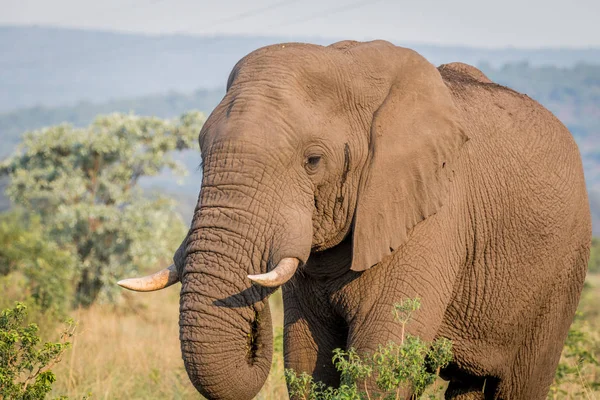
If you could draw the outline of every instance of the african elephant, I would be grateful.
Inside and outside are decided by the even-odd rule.
[[[180,280],[180,336],[183,359],[191,381],[201,394],[211,399],[250,399],[259,392],[269,372],[272,353],[272,330],[267,297],[282,286],[285,312],[285,366],[335,386],[340,378],[331,361],[333,348],[352,348],[369,353],[379,344],[400,338],[390,307],[400,299],[420,297],[422,306],[406,329],[425,340],[444,337],[454,341],[454,361],[441,373],[449,382],[446,398],[545,399],[585,278],[591,235],[590,214],[579,151],[570,133],[550,112],[530,98],[490,81],[481,71],[457,62],[436,68],[416,52],[383,41],[365,42],[343,41],[326,47],[295,43],[268,46],[252,52],[235,65],[228,80],[226,94],[198,134],[203,161],[202,186],[189,233],[174,257],[175,265],[150,277],[122,281],[121,285],[136,290],[154,290]]]

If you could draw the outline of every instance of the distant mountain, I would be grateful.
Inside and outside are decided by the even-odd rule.
[[[596,190],[600,190],[600,65],[578,64],[572,67],[566,68],[551,66],[533,66],[524,62],[495,67],[485,61],[479,66],[492,80],[527,94],[547,107],[568,127],[575,137],[582,151],[588,185]],[[20,140],[21,134],[25,131],[63,122],[68,122],[77,126],[84,126],[90,123],[96,115],[114,112],[134,112],[141,115],[154,115],[160,117],[172,117],[192,109],[197,109],[209,114],[218,103],[224,94],[224,88],[210,90],[200,89],[188,94],[176,92],[115,100],[100,103],[82,102],[72,106],[49,107],[41,106],[22,109],[0,114],[0,136],[3,144],[0,148],[0,158],[6,156]]]
[[[80,101],[105,102],[113,98],[133,97],[175,91],[188,93],[196,88],[220,88],[224,86],[230,70],[239,59],[256,48],[275,43],[294,41],[329,44],[339,39],[300,37],[269,37],[225,36],[211,37],[172,35],[157,36],[43,27],[26,27],[0,26],[0,113],[24,107],[71,105]],[[600,63],[600,49],[487,49],[460,47],[445,47],[397,42],[397,44],[413,48],[421,53],[436,65],[457,60],[477,65],[484,61],[496,68],[506,63],[526,61],[532,66],[549,65],[569,67],[579,63]]]
[[[67,122],[76,126],[87,126],[97,115],[118,112],[126,113],[133,112],[139,115],[150,115],[165,118],[175,117],[186,111],[195,109],[200,110],[208,115],[224,96],[224,89],[215,89],[209,90],[199,89],[189,94],[174,92],[163,94],[113,100],[100,103],[94,103],[86,101],[72,105],[55,107],[39,106],[21,109],[5,113],[0,113],[0,138],[3,144],[0,148],[0,159],[9,154],[20,141],[22,133],[26,131]]]

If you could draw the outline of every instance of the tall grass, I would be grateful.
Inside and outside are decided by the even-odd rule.
[[[172,291],[135,295],[137,304],[132,307],[132,295],[127,295],[127,302],[130,306],[120,310],[108,305],[95,305],[87,309],[78,309],[73,316],[78,323],[78,327],[71,351],[55,369],[57,380],[54,386],[53,395],[65,395],[76,400],[89,393],[96,399],[128,398],[132,399],[197,398],[197,392],[189,382],[181,359],[178,338],[178,292],[174,287]]]
[[[184,368],[179,345],[178,310],[179,291],[175,287],[163,291],[144,294],[125,294],[124,306],[94,305],[88,309],[78,309],[73,316],[78,323],[77,334],[74,339],[72,349],[54,369],[57,379],[52,392],[53,396],[65,395],[72,399],[79,399],[91,393],[93,399],[198,399],[199,395],[190,382]],[[287,395],[283,374],[283,354],[279,352],[274,355],[273,370],[259,397],[261,399],[285,399]],[[271,300],[275,330],[280,332],[283,314],[281,296],[277,294]]]

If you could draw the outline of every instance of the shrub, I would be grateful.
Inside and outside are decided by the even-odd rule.
[[[289,369],[285,370],[285,375],[291,396],[309,400],[338,400],[347,399],[358,400],[375,398],[370,395],[369,383],[374,381],[379,391],[383,393],[383,399],[396,399],[402,390],[408,390],[413,393],[412,398],[416,399],[423,394],[426,388],[434,383],[440,369],[448,365],[452,358],[452,343],[443,337],[431,343],[426,342],[417,337],[405,334],[405,327],[414,312],[420,308],[420,299],[409,299],[394,305],[393,312],[396,320],[400,324],[401,334],[401,343],[389,342],[385,345],[380,344],[372,355],[360,355],[353,347],[348,350],[335,349],[332,361],[341,375],[340,388],[327,387],[320,382],[314,382],[311,376],[305,373],[299,375]]]
[[[0,214],[0,277],[6,277],[12,274],[19,274],[22,278],[16,288],[12,288],[18,293],[19,300],[27,301],[32,298],[34,304],[43,312],[51,311],[56,314],[62,315],[72,297],[72,281],[75,258],[70,252],[62,249],[46,234],[39,217],[34,214],[28,215],[19,210]]]
[[[52,390],[52,384],[57,380],[54,374],[50,369],[55,363],[59,362],[64,352],[70,345],[69,339],[74,335],[74,325],[70,321],[61,334],[59,342],[51,343],[45,343],[40,346],[40,339],[37,324],[24,325],[24,321],[27,314],[27,307],[21,303],[16,303],[13,309],[4,309],[0,314],[0,398],[20,400],[42,400]]]
[[[138,183],[141,177],[155,175],[165,170],[183,174],[186,169],[171,157],[172,152],[192,148],[205,116],[197,112],[191,112],[173,120],[118,114],[98,117],[89,127],[81,129],[64,124],[26,133],[16,153],[0,164],[0,175],[10,176],[10,183],[6,191],[13,202],[33,214],[38,215],[45,231],[61,249],[66,250],[77,257],[74,274],[76,303],[86,306],[99,299],[113,300],[118,292],[114,281],[119,277],[136,273],[140,268],[155,264],[160,259],[169,257],[185,235],[186,229],[175,210],[175,202],[163,197],[144,197]]]

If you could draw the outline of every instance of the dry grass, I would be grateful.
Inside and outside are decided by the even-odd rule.
[[[98,305],[86,310],[75,311],[73,317],[79,321],[78,334],[75,339],[73,348],[54,369],[57,377],[52,396],[65,395],[72,399],[80,399],[90,392],[93,399],[198,399],[199,395],[189,381],[181,360],[178,336],[178,289],[172,288],[161,292],[142,294],[127,294],[127,307],[118,309],[105,305]],[[258,399],[287,399],[287,393],[283,377],[283,361],[281,352],[276,352],[270,377],[259,395]],[[589,329],[595,331],[600,329],[600,310],[596,307],[600,300],[600,276],[592,276],[589,280],[591,285],[581,303],[580,310],[591,317]],[[274,295],[271,300],[275,330],[282,328],[282,307],[280,295]],[[583,371],[587,380],[597,378],[598,369]],[[587,399],[600,399],[599,393],[587,390]],[[556,398],[581,398],[562,394]],[[572,392],[571,387],[564,387],[567,393]]]
[[[126,294],[126,304],[135,304],[119,311],[108,305],[96,305],[88,309],[75,311],[72,316],[78,321],[77,334],[73,343],[73,347],[53,370],[58,377],[51,395],[56,396],[65,395],[73,399],[80,399],[91,392],[93,399],[198,399],[199,395],[188,379],[181,357],[178,335],[178,289],[172,288],[164,291],[145,294]],[[271,375],[258,398],[265,399],[283,399],[287,397],[283,373],[282,354],[276,354]],[[274,327],[281,327],[282,321],[281,296],[272,296]]]
[[[178,339],[178,316],[177,289],[149,294],[134,295],[141,305],[123,312],[116,312],[114,308],[106,305],[97,305],[85,310],[77,310],[73,316],[78,323],[77,334],[73,342],[73,347],[60,364],[54,370],[58,378],[53,391],[53,395],[66,395],[70,398],[80,398],[89,393],[96,399],[128,398],[132,399],[197,398],[197,393],[187,378],[180,355]]]

